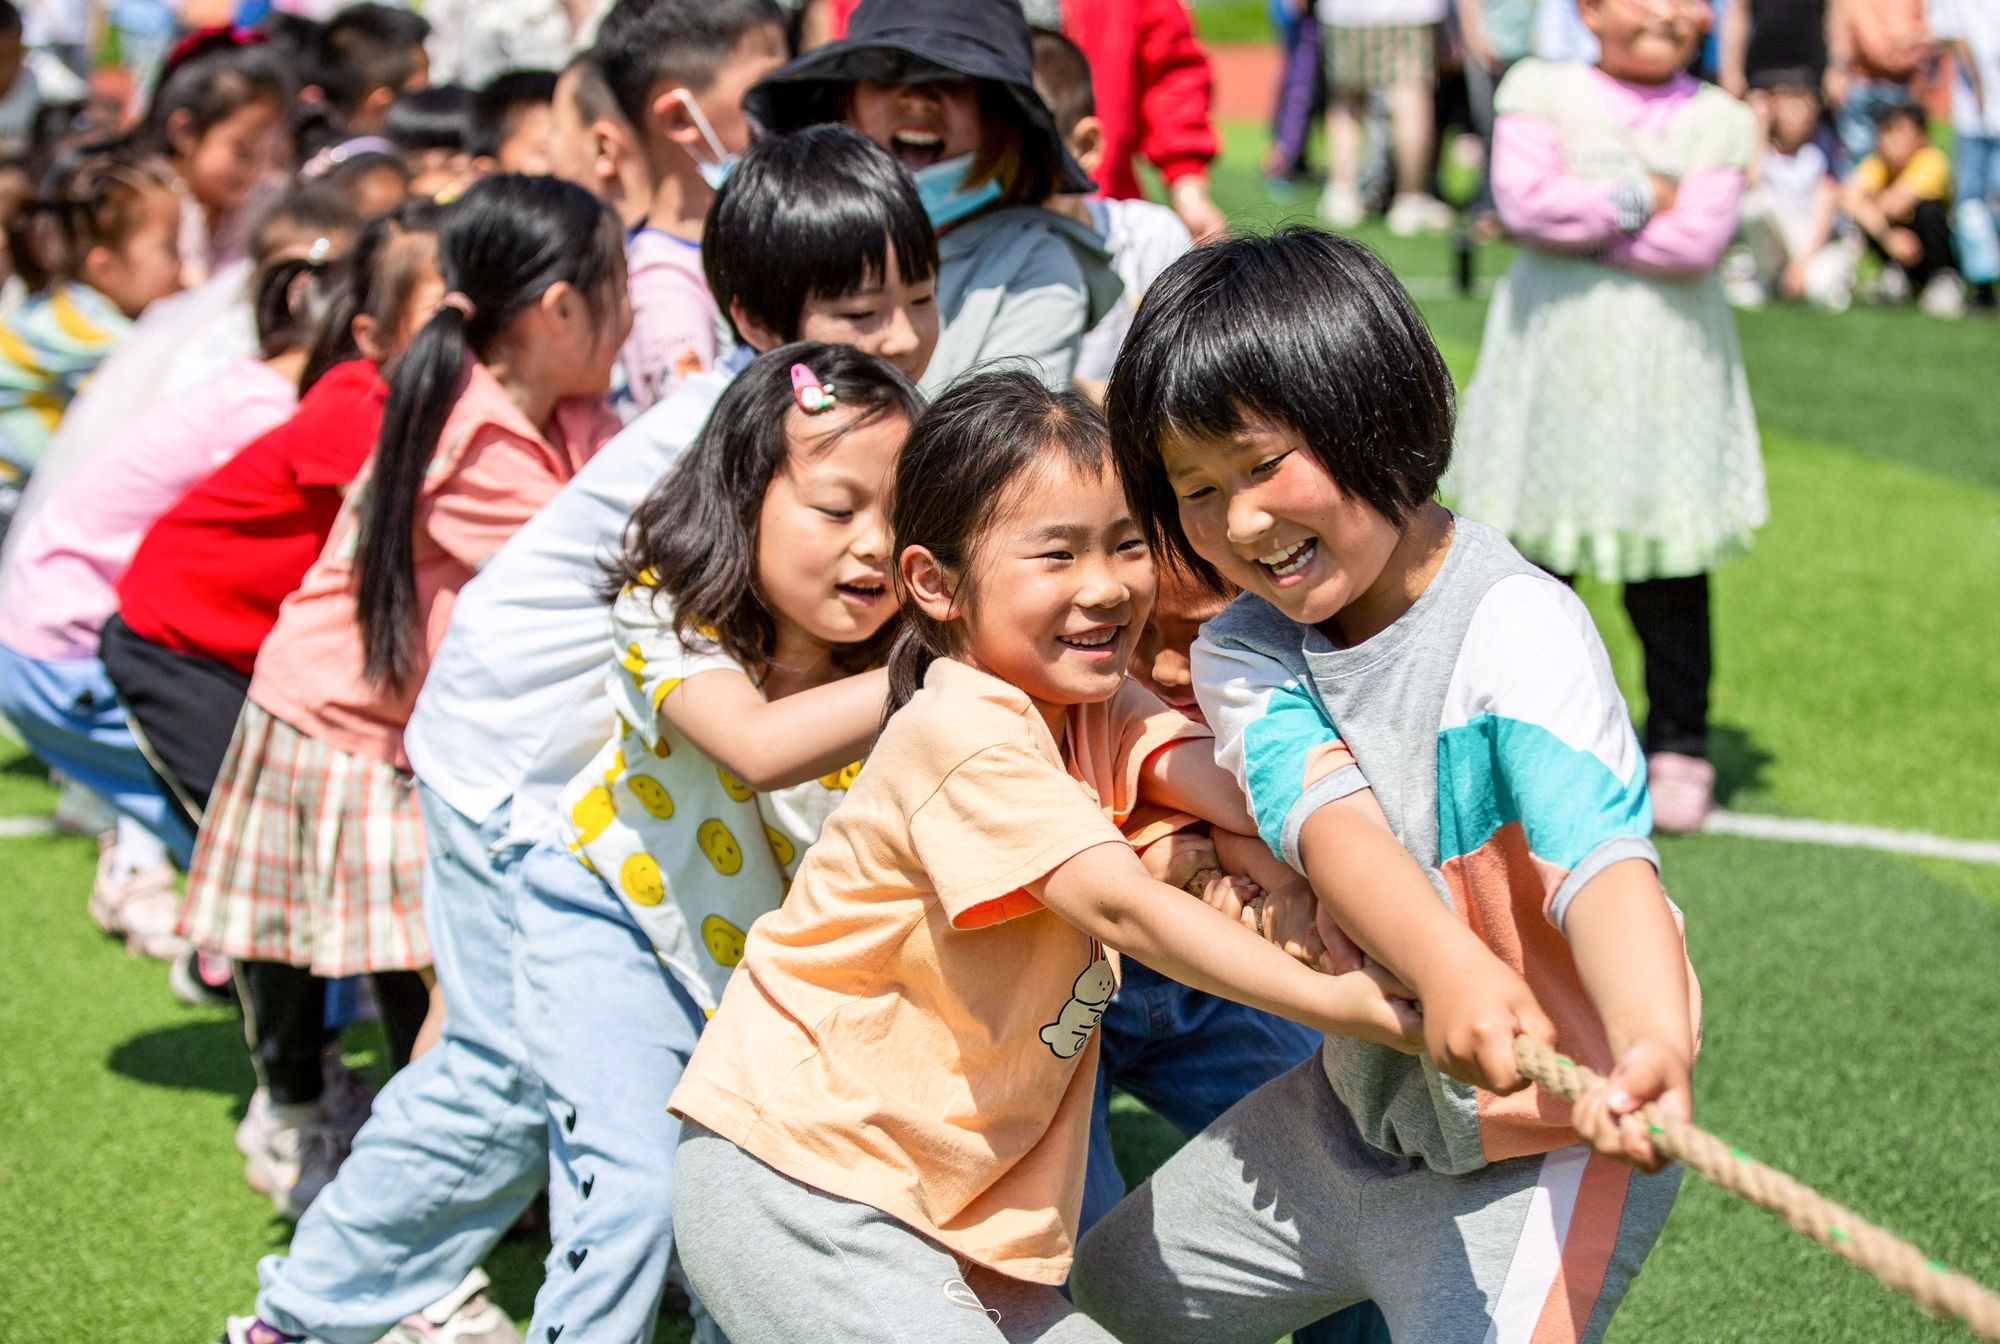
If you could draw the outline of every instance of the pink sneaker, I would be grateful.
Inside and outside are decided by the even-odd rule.
[[[1662,752],[1649,757],[1648,780],[1656,832],[1671,834],[1687,834],[1699,831],[1714,808],[1715,768],[1708,760],[1680,753]]]

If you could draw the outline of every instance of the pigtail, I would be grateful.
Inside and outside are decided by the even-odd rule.
[[[414,237],[431,238],[437,231],[441,208],[429,201],[407,201],[364,227],[351,251],[338,264],[326,280],[327,296],[324,309],[315,320],[299,385],[301,396],[334,366],[363,357],[353,332],[356,318],[369,314],[384,331],[399,329],[421,268],[411,250],[396,247],[398,241]]]
[[[20,201],[8,215],[5,226],[6,247],[14,270],[30,293],[41,293],[60,281],[76,276],[86,247],[80,247],[78,208],[73,202],[30,197]]]
[[[932,632],[923,628],[929,618],[911,614],[906,609],[903,628],[889,654],[887,668],[889,686],[884,719],[884,724],[921,689],[929,668],[943,653],[931,646]]]

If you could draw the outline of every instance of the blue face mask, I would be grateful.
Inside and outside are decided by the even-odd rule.
[[[966,154],[925,167],[913,174],[920,198],[934,229],[940,229],[972,215],[1000,198],[1002,191],[998,181],[990,180],[980,186],[968,189],[962,186],[974,156]]]
[[[702,110],[690,92],[683,88],[671,91],[686,108],[714,158],[710,160],[704,160],[689,151],[698,171],[711,190],[719,191],[732,174],[740,160],[740,155],[726,151]]]

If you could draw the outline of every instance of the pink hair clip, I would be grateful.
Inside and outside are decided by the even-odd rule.
[[[832,407],[838,399],[832,386],[821,383],[817,376],[804,363],[795,363],[791,369],[791,378],[796,400],[801,410],[809,414],[817,414]]]

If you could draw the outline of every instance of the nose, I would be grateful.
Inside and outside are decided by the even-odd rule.
[[[853,555],[871,564],[885,564],[889,555],[892,542],[887,516],[883,509],[870,509],[859,529],[853,547]]]
[[[1129,601],[1131,592],[1117,565],[1106,558],[1100,557],[1084,569],[1076,599],[1078,605],[1093,609],[1112,609],[1123,605]]]
[[[1192,686],[1191,665],[1188,656],[1178,649],[1162,648],[1155,656],[1152,669],[1153,680],[1165,689],[1184,690]]]
[[[906,357],[914,352],[919,346],[918,335],[907,305],[898,304],[892,308],[884,330],[879,353],[883,358],[893,361]]]
[[[1246,489],[1234,492],[1228,502],[1226,520],[1227,539],[1232,544],[1240,547],[1252,544],[1268,533],[1273,520],[1256,499],[1254,491]]]

